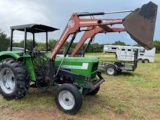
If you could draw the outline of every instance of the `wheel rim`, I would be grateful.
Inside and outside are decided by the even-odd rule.
[[[75,99],[72,93],[66,90],[62,90],[64,91],[61,91],[58,97],[59,102],[62,107],[66,110],[70,110],[74,107],[75,103]]]
[[[110,67],[111,68],[107,68],[107,72],[109,75],[113,75],[114,73],[114,68]]]
[[[13,92],[15,87],[15,77],[11,69],[7,68],[3,68],[0,73],[0,86],[3,91],[7,94],[9,94]]]

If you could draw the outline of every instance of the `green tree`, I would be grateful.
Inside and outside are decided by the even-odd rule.
[[[126,45],[124,42],[117,40],[119,41],[117,41],[111,45],[123,45],[121,46]]]
[[[92,44],[88,47],[87,52],[102,52],[103,50],[103,44],[94,43]],[[87,45],[86,43],[83,48],[82,46],[83,50]]]
[[[33,40],[29,39],[26,41],[26,47],[28,50],[32,50],[33,48]],[[24,47],[24,40],[22,40],[19,44],[18,48],[19,47]],[[35,42],[35,46],[39,45],[37,44],[39,43]]]
[[[49,46],[48,44],[49,48],[49,49],[53,49],[57,42],[58,41],[54,39],[50,39],[52,40],[49,40]]]
[[[36,45],[35,49],[38,50],[46,50],[46,44],[44,43],[40,43],[39,41]]]
[[[10,42],[10,40],[4,32],[0,29],[0,51],[6,51],[9,46]]]
[[[13,42],[13,47],[24,47],[19,45],[21,44],[17,42],[16,42]]]
[[[160,53],[160,41],[159,40],[155,40],[154,39],[153,44],[156,49],[156,53]]]

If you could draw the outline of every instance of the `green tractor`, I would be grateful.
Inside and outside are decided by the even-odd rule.
[[[57,42],[52,51],[48,51],[48,33],[59,29],[48,26],[39,24],[32,24],[13,26],[11,28],[11,33],[10,50],[0,52],[0,92],[4,98],[9,100],[14,99],[19,99],[24,97],[27,93],[30,86],[30,82],[35,83],[36,87],[44,90],[52,86],[58,86],[55,95],[55,102],[59,109],[66,113],[74,114],[78,112],[82,104],[82,94],[90,95],[94,95],[98,93],[101,84],[105,81],[98,70],[99,59],[92,57],[70,57],[68,53],[75,38],[78,32],[84,31],[88,31],[98,26],[105,30],[110,28],[113,24],[123,24],[126,30],[132,38],[136,40],[140,44],[144,46],[149,49],[153,48],[152,43],[156,19],[157,7],[158,6],[151,2],[146,4],[139,9],[132,11],[128,16],[123,19],[101,19],[95,18],[90,16],[109,14],[104,12],[92,13],[74,13],[71,17],[64,30],[60,38]],[[14,51],[13,47],[13,35],[14,31],[20,31],[24,32],[24,44],[23,49]],[[46,51],[35,50],[35,33],[46,33]],[[72,35],[72,38],[63,56],[59,56],[57,55],[59,51],[63,45],[70,35]],[[28,33],[31,33],[33,36],[33,49],[29,51],[26,48],[26,42]],[[80,29],[88,27],[90,29]],[[87,15],[91,18],[86,18]]]
[[[48,71],[47,70],[49,66],[48,64],[48,60],[51,54],[51,51],[48,51],[48,32],[51,32],[59,29],[57,29],[49,26],[37,24],[28,24],[26,25],[11,26],[11,38],[9,50],[0,52],[0,91],[4,98],[9,99],[7,100],[14,99],[18,99],[24,97],[27,93],[30,86],[30,82],[35,83],[36,87],[44,90],[53,85],[59,86],[58,87],[55,97],[55,101],[58,107],[63,111],[67,113],[74,114],[78,111],[82,103],[82,99],[81,94],[94,95],[99,91],[100,85],[104,80],[101,75],[97,70],[99,60],[97,58],[67,57],[64,59],[64,55],[62,56],[57,55],[54,61],[57,76],[51,81],[46,75]],[[34,49],[30,51],[26,49],[27,33],[33,33],[33,49],[35,46],[35,33],[46,33],[46,51],[34,50]],[[24,48],[17,48],[13,47],[13,33],[15,30],[24,32]],[[100,78],[98,79],[96,78],[96,74]]]

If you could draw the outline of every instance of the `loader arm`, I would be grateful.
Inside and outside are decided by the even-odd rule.
[[[71,55],[72,57],[75,56],[78,51],[84,43],[88,38],[93,38],[96,34],[101,33],[117,32],[124,32],[125,30],[125,28],[110,28],[109,26],[105,25],[106,26],[103,25],[99,26],[98,26],[91,30],[90,29],[92,28],[88,27],[88,29],[86,29],[91,31],[85,31],[85,32],[78,43],[77,44]]]
[[[98,25],[99,27],[95,30],[98,31],[103,31],[107,28],[111,30],[110,28],[105,25],[121,24],[122,24],[122,19],[101,19],[89,18],[91,19],[85,18],[80,18],[76,13],[72,15],[62,34],[60,38],[57,42],[53,50],[52,51],[50,58],[51,61],[54,60],[56,55],[65,42],[71,34],[77,34],[75,33],[82,31],[79,29],[86,27],[89,29],[93,29],[97,27]],[[88,31],[87,29],[86,31]],[[102,26],[104,27],[101,27]]]

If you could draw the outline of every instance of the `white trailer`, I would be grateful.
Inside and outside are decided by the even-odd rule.
[[[150,50],[146,50],[146,49],[142,47],[129,46],[125,46],[109,45],[104,45],[103,52],[103,53],[108,52],[116,53],[116,56],[117,60],[126,61],[134,61],[134,53],[137,49],[138,51],[138,61],[140,61],[144,63],[149,62],[154,62],[155,60],[155,54],[156,48],[154,48]]]

